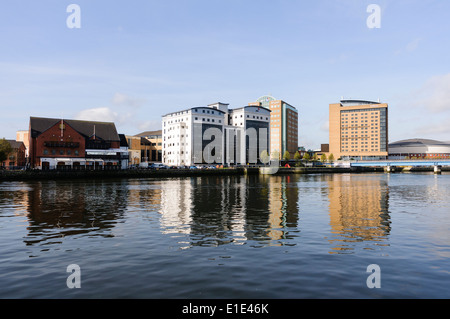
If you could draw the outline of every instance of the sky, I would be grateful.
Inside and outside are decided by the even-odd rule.
[[[379,100],[389,105],[389,142],[412,138],[428,138],[450,142],[450,1],[444,0],[303,0],[171,0],[159,1],[143,0],[115,1],[93,0],[22,0],[2,2],[0,8],[0,137],[15,139],[16,130],[28,129],[30,116],[107,121],[115,122],[119,133],[130,135],[161,128],[161,116],[170,112],[218,102],[229,103],[231,108],[242,107],[264,95],[271,95],[296,107],[299,113],[299,146],[315,149],[328,142],[328,106],[343,99]],[[367,9],[371,3],[380,7],[379,28],[369,28],[374,12]],[[73,3],[80,8],[78,19],[73,20],[75,12],[67,9]],[[79,28],[69,28],[70,22],[79,22]]]

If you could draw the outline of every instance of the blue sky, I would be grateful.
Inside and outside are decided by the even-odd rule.
[[[16,130],[27,129],[30,116],[75,118],[114,121],[119,132],[132,135],[147,130],[160,129],[161,115],[177,110],[219,102],[229,103],[231,107],[241,107],[267,93],[284,100],[299,109],[299,144],[316,149],[322,143],[328,143],[328,105],[344,98],[379,100],[389,104],[389,141],[419,137],[450,141],[450,18],[450,2],[445,0],[382,0],[254,1],[214,0],[124,1],[82,0],[26,1],[3,2],[0,7],[0,137],[14,138]],[[66,7],[73,2],[81,7],[81,29],[68,29]],[[370,14],[366,10],[371,3],[381,6],[381,29],[370,29],[365,22]]]

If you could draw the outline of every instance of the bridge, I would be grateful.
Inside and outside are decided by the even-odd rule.
[[[367,161],[353,161],[349,162],[351,167],[385,167],[385,171],[394,171],[396,167],[434,167],[434,171],[438,173],[441,171],[441,167],[446,166],[450,166],[450,160],[437,159],[435,160],[389,160]]]
[[[360,166],[365,167],[376,167],[397,166],[405,166],[422,167],[445,166],[450,166],[450,160],[380,160],[378,161],[351,161],[349,166],[356,167]]]

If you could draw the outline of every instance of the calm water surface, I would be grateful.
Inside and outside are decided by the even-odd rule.
[[[0,298],[450,298],[450,174],[402,174],[346,174],[324,175],[200,177],[167,179],[69,180],[33,182],[0,182]],[[69,264],[78,264],[81,269],[81,289],[69,289],[66,284]],[[367,266],[375,263],[381,268],[381,288],[368,288],[366,282],[369,275]]]

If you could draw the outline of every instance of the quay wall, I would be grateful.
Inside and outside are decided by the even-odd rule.
[[[253,175],[263,173],[259,168],[229,168],[225,169],[210,169],[200,170],[178,169],[151,170],[147,169],[114,170],[112,171],[65,171],[51,170],[47,171],[35,170],[0,170],[0,181],[17,180],[50,180],[55,179],[92,178],[125,178],[178,177],[228,175]],[[324,167],[316,168],[305,167],[301,168],[279,168],[275,175],[288,174],[307,174],[330,173],[369,172],[384,171],[371,168],[330,168]]]
[[[180,177],[203,176],[251,175],[264,174],[264,168],[227,168],[225,169],[210,169],[200,170],[178,169],[151,170],[147,169],[114,170],[112,171],[64,171],[52,170],[48,171],[34,170],[0,170],[0,182],[4,181],[21,180],[40,180],[69,179],[82,178],[86,179],[97,178],[161,178]],[[351,173],[384,172],[384,167],[352,167],[348,168],[338,167],[302,167],[288,168],[280,167],[274,175],[299,174],[322,174]],[[404,172],[433,172],[433,167],[412,168],[403,169]],[[450,171],[450,167],[442,167],[442,171]],[[397,168],[394,172],[402,172],[402,168]]]

